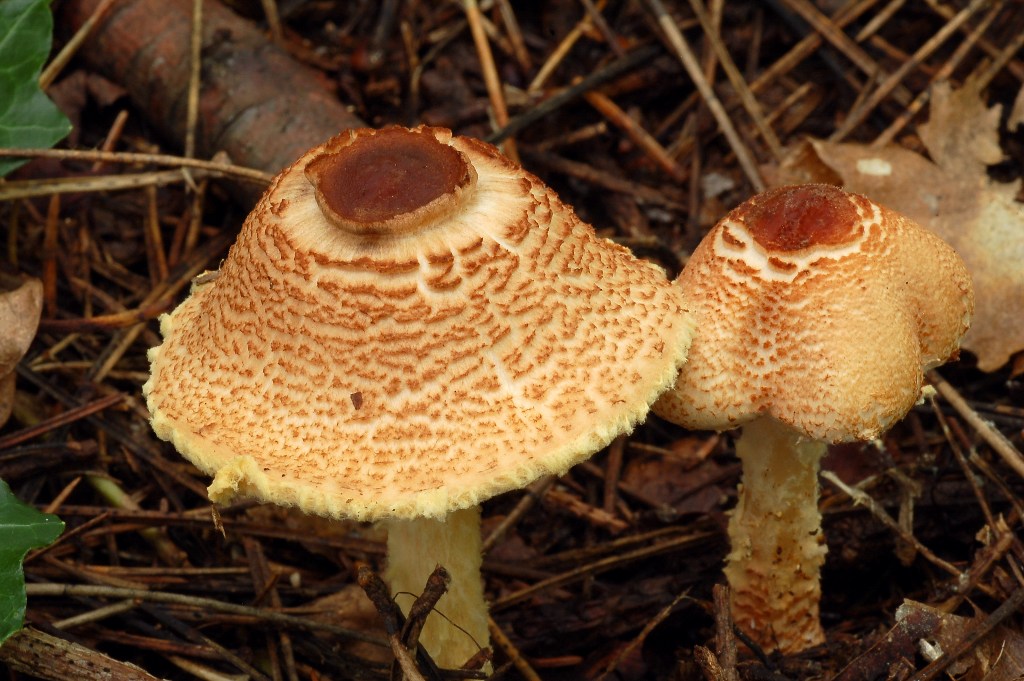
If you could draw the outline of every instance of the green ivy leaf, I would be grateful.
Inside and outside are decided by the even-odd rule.
[[[64,524],[56,515],[42,513],[20,501],[11,491],[5,482],[0,479],[0,644],[21,628],[24,622],[26,603],[23,561],[29,550],[49,545],[63,532]],[[8,0],[0,0],[1,5]]]
[[[0,0],[0,96],[0,147],[30,148],[51,146],[68,134],[71,128],[70,122],[46,96],[38,86],[39,75],[50,51],[53,22],[48,0]],[[23,159],[0,159],[0,178],[24,163]]]

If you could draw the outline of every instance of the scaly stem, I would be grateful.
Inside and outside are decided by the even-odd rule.
[[[428,577],[437,565],[444,565],[451,578],[448,592],[441,598],[427,620],[419,640],[436,663],[443,668],[459,668],[482,647],[489,646],[487,612],[480,569],[482,561],[479,506],[450,513],[445,519],[388,520],[384,523],[388,531],[388,564],[385,574],[398,603],[406,613],[414,600],[413,596],[399,594],[421,594]]]
[[[828,449],[824,443],[812,440],[772,418],[764,417],[745,425],[736,446],[743,467],[743,479],[738,502],[729,523],[731,546],[725,573],[732,590],[732,609],[735,623],[765,649],[794,653],[824,642],[819,616],[820,588],[820,570],[826,551],[818,504],[818,464]]]

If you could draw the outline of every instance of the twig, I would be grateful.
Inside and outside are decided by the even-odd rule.
[[[55,621],[49,625],[56,629],[69,629],[86,624],[101,621],[106,618],[120,614],[129,611],[138,607],[137,601],[133,599],[125,599],[78,615],[61,620]]]
[[[285,47],[282,26],[276,0],[261,0],[261,4],[267,23],[270,33],[272,41],[283,48]]]
[[[427,618],[434,609],[437,603],[446,592],[451,581],[450,573],[442,566],[438,565],[428,577],[424,589],[410,607],[407,617],[399,638],[408,649],[415,650],[418,644],[419,636]]]
[[[43,307],[45,314],[51,317],[55,315],[57,307],[58,263],[57,263],[59,243],[58,221],[61,203],[59,195],[53,195],[48,202],[43,234],[42,250],[40,254],[42,261]],[[6,189],[17,182],[0,183],[0,199]]]
[[[1012,40],[1000,51],[996,57],[988,67],[981,70],[976,81],[979,91],[983,91],[995,77],[1024,45],[1024,31],[1018,30]],[[1019,70],[1016,74],[1020,77]]]
[[[144,306],[109,314],[67,319],[53,318],[40,319],[39,330],[44,331],[71,334],[114,330],[134,326],[140,323],[155,319],[170,308],[174,301],[172,296],[166,296],[154,302]],[[42,370],[42,364],[33,364],[34,370]]]
[[[499,541],[510,528],[514,527],[525,514],[541,499],[556,480],[555,476],[548,475],[540,478],[526,487],[524,495],[513,509],[491,532],[483,541],[482,550],[485,554]]]
[[[40,422],[34,425],[9,434],[0,438],[0,450],[17,445],[57,428],[67,425],[116,405],[123,401],[126,396],[122,393],[116,392],[97,399],[91,402],[70,409]]]
[[[584,163],[570,160],[551,153],[539,152],[523,148],[524,156],[553,170],[567,174],[609,190],[627,194],[640,203],[658,205],[680,210],[684,205],[676,191],[670,191],[670,187],[658,188],[650,187],[592,167]]]
[[[740,165],[755,191],[760,192],[765,189],[766,185],[758,169],[756,161],[738,134],[730,118],[705,77],[696,58],[682,34],[660,0],[647,0],[668,40],[690,77],[693,81],[734,153]]]
[[[203,0],[193,0],[191,16],[189,52],[189,79],[187,93],[187,100],[184,148],[184,154],[188,159],[196,156],[196,131],[198,119],[202,58]]]
[[[90,177],[73,177],[52,179],[44,181],[36,180],[17,180],[0,184],[0,201],[72,193],[118,191],[141,188],[149,186],[162,186],[184,182],[201,177],[221,177],[221,173],[217,171],[198,170],[190,171],[185,168],[177,170],[154,171],[134,174],[114,175]]]
[[[528,74],[532,69],[532,63],[514,11],[509,0],[497,0],[496,3],[511,44],[513,53],[523,72]]]
[[[469,24],[473,40],[476,47],[495,120],[498,128],[502,128],[508,124],[509,118],[501,79],[499,78],[488,39],[484,29],[477,0],[463,0],[465,14]],[[519,158],[514,141],[510,138],[505,140],[503,147],[506,155],[515,162],[519,163]]]
[[[570,51],[592,22],[592,18],[589,13],[585,13],[582,17],[551,52],[546,60],[540,67],[527,89],[528,92],[539,92],[547,80]],[[604,8],[607,0],[600,0],[596,8],[599,13]]]
[[[772,154],[777,161],[783,158],[782,145],[772,129],[746,81],[740,73],[712,23],[702,0],[690,0],[690,4],[700,23],[717,58],[740,99],[741,103],[753,121]]]
[[[92,32],[99,20],[103,18],[106,13],[116,0],[102,0],[95,8],[89,18],[83,23],[72,37],[42,72],[39,79],[39,88],[45,90],[51,85],[62,70],[71,60]]]
[[[715,618],[715,650],[722,674],[723,681],[739,681],[739,675],[736,667],[738,654],[731,608],[731,598],[729,586],[722,584],[716,584],[713,588],[713,594]]]
[[[610,48],[618,58],[624,56],[624,50],[620,44],[617,36],[607,22],[601,12],[606,3],[602,3],[602,7],[598,8],[591,0],[580,0],[586,11],[587,15],[604,37]]]
[[[184,606],[199,612],[216,612],[237,615],[301,630],[315,630],[324,631],[342,637],[387,647],[387,643],[379,637],[305,617],[297,617],[269,609],[240,605],[219,600],[174,593],[153,591],[142,589],[107,586],[52,583],[26,584],[26,592],[29,597],[100,597],[135,600]]]
[[[865,74],[871,78],[885,75],[876,62],[856,43],[843,32],[838,24],[834,22],[820,11],[808,0],[783,0],[784,4],[811,25],[814,30],[841,52]]]
[[[115,424],[102,420],[96,413],[85,417],[91,424],[98,426],[109,436],[130,451],[201,497],[206,499],[206,490],[204,485],[186,475],[163,458],[158,452],[151,450],[139,441],[141,440]],[[77,399],[52,385],[26,366],[20,364],[15,368],[19,375],[66,406],[71,407],[81,406]]]
[[[626,436],[618,436],[611,444],[608,449],[608,457],[604,481],[603,498],[603,510],[609,514],[614,514],[618,501],[617,486],[619,482],[623,465]]]
[[[619,59],[593,72],[579,81],[548,97],[538,105],[510,119],[506,125],[484,139],[491,144],[497,144],[579,97],[584,93],[652,59],[660,50],[657,45],[648,45],[636,49]]]
[[[928,86],[919,93],[876,139],[871,142],[870,147],[876,149],[883,147],[891,142],[896,136],[924,106],[930,98],[931,88],[935,83],[949,78],[975,45],[998,15],[1002,7],[1000,3],[996,3],[985,16],[977,24],[962,43],[956,47],[952,54],[929,79]]]
[[[904,528],[885,511],[872,497],[861,490],[848,486],[831,471],[824,471],[819,474],[848,496],[857,504],[865,506],[874,516],[928,560],[954,577],[960,578],[962,574],[960,570],[935,554],[929,549],[918,541],[916,537]]]
[[[608,97],[598,91],[590,91],[583,94],[587,101],[599,112],[613,124],[619,128],[660,167],[678,182],[682,182],[686,176],[685,170],[671,157],[657,140]]]
[[[159,681],[159,679],[133,664],[119,661],[93,649],[28,627],[11,636],[0,648],[0,660],[12,670],[50,681],[67,681],[71,679],[78,681]]]
[[[645,625],[641,631],[625,646],[621,648],[602,673],[597,677],[597,681],[602,681],[615,671],[618,666],[630,653],[643,644],[649,634],[669,616],[674,608],[684,599],[688,597],[690,589],[688,588],[677,596],[651,619]]]
[[[536,583],[503,597],[492,603],[492,611],[497,611],[511,606],[547,589],[568,584],[585,578],[626,564],[633,561],[676,550],[714,536],[712,532],[697,532],[656,545],[613,556],[584,565]]]
[[[225,163],[221,161],[196,159],[166,154],[152,154],[95,150],[79,150],[32,148],[20,149],[0,147],[0,157],[37,158],[51,158],[65,160],[82,160],[109,163],[126,164],[148,164],[200,169],[234,177],[257,184],[266,185],[273,179],[273,175],[256,169]]]
[[[883,80],[859,106],[854,108],[828,139],[832,142],[838,142],[848,135],[894,90],[910,71],[917,67],[969,19],[976,12],[992,0],[972,0],[972,2],[947,23],[927,41],[908,59],[903,62],[893,73]]]
[[[1024,455],[999,431],[990,423],[981,418],[978,414],[963,398],[958,391],[935,371],[930,371],[927,376],[938,392],[978,433],[1003,459],[1006,463],[1022,477],[1024,477]]]
[[[511,664],[517,669],[526,681],[541,681],[540,677],[492,617],[488,613],[488,627],[493,643],[500,648],[509,659]]]
[[[602,509],[590,505],[568,492],[556,488],[550,490],[545,497],[545,501],[570,514],[586,521],[592,525],[601,527],[613,533],[622,532],[629,528],[629,523]]]
[[[394,654],[396,662],[407,681],[425,681],[418,668],[411,652],[403,643],[400,638],[400,632],[404,622],[404,618],[393,600],[387,587],[374,571],[364,564],[358,567],[358,583],[377,610],[382,620],[387,637],[388,644]]]
[[[141,607],[148,615],[156,620],[163,626],[174,632],[194,645],[207,647],[215,652],[220,658],[225,660],[254,681],[272,681],[268,676],[248,663],[238,655],[203,634],[194,628],[187,625],[157,606],[144,604]],[[281,634],[286,635],[282,630]]]

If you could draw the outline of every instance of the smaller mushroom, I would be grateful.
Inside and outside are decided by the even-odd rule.
[[[955,251],[937,237],[906,218],[865,198],[825,184],[776,188],[752,198],[724,217],[699,244],[677,281],[700,328],[675,387],[662,396],[652,409],[667,420],[690,428],[720,430],[743,427],[735,447],[744,467],[739,500],[728,525],[731,548],[725,571],[731,590],[734,621],[765,649],[793,653],[825,641],[819,618],[820,570],[826,551],[817,504],[819,463],[829,443],[874,439],[898,420],[920,399],[924,372],[955,356],[974,307],[970,276]]]

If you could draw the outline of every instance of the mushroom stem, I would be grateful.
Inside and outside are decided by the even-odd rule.
[[[733,617],[737,625],[765,649],[794,653],[825,642],[819,616],[820,570],[826,551],[817,501],[819,463],[828,449],[824,442],[814,440],[770,417],[762,417],[745,425],[735,447],[742,462],[743,479],[738,503],[731,517],[728,530],[732,548],[727,560],[725,573],[731,588]]]
[[[482,647],[489,645],[487,614],[481,575],[482,554],[479,506],[452,512],[442,519],[385,520],[384,524],[388,531],[388,565],[385,574],[391,589],[403,611],[407,613],[413,601],[409,594],[420,594],[431,571],[439,564],[446,568],[451,578],[449,589],[438,602],[433,613],[428,618],[418,639],[439,667],[460,669]]]

